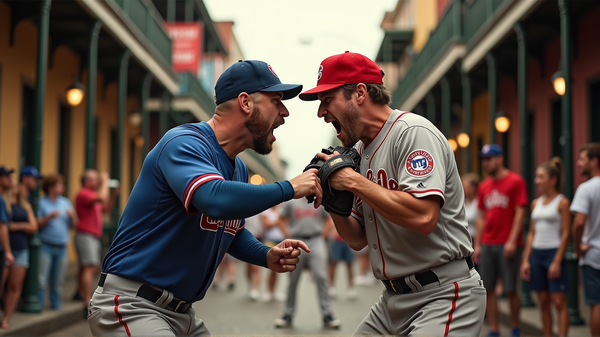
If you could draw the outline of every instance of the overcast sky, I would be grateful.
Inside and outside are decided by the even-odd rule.
[[[213,21],[234,21],[234,33],[246,59],[262,60],[270,64],[283,83],[304,84],[303,91],[316,86],[318,65],[324,58],[347,50],[360,53],[374,60],[384,33],[380,27],[385,11],[393,11],[397,0],[307,0],[297,1],[279,0],[203,0]],[[284,102],[290,112],[285,125],[275,130],[276,143],[281,157],[290,164],[285,175],[287,179],[297,176],[320,149],[331,145],[335,135],[335,129],[316,116],[318,102],[303,102],[298,97]]]

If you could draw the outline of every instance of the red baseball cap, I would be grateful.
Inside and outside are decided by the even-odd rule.
[[[365,56],[357,53],[353,53],[346,51],[345,53],[334,55],[323,60],[320,65],[318,75],[317,86],[300,94],[299,98],[305,101],[318,100],[318,94],[347,84],[365,83],[376,84],[383,84],[383,78],[384,74],[377,64]]]

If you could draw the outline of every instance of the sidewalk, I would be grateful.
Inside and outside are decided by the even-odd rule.
[[[40,313],[33,314],[16,311],[11,318],[9,329],[0,329],[0,336],[38,336],[47,334],[52,331],[62,328],[74,323],[84,321],[83,314],[83,303],[80,301],[73,301],[72,297],[77,286],[77,264],[71,264],[68,268],[63,289],[63,301],[61,310],[53,310],[47,307]]]
[[[520,319],[520,323],[521,331],[523,336],[539,336],[543,335],[543,329],[539,307],[537,304],[537,297],[532,292],[531,296],[532,300],[536,305],[535,307],[527,308],[521,308]],[[589,306],[585,305],[583,294],[583,290],[580,286],[579,310],[580,316],[584,320],[584,325],[580,326],[570,326],[569,331],[569,336],[590,336],[589,318],[590,312]],[[499,314],[500,322],[509,326],[510,326],[510,313],[508,300],[505,298],[498,300],[499,306]],[[557,336],[558,328],[556,311],[552,308],[553,324],[553,333]],[[482,331],[483,336],[488,331]]]

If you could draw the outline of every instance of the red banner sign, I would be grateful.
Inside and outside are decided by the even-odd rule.
[[[165,26],[167,32],[172,41],[172,66],[174,72],[191,72],[196,76],[198,71],[202,48],[202,30],[203,28],[202,23],[196,22],[192,23],[166,23]]]

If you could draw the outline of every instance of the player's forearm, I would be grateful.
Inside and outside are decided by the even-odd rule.
[[[201,185],[195,192],[192,198],[192,205],[202,213],[214,219],[225,220],[241,219],[255,215],[273,206],[289,200],[294,196],[294,191],[290,183],[286,181],[262,185],[254,185],[247,183],[219,180],[213,180]]]
[[[364,228],[357,220],[352,217],[345,217],[334,214],[330,214],[333,221],[336,229],[338,233],[346,242],[351,249],[357,251],[363,248],[367,245],[366,232]]]
[[[229,254],[245,262],[265,267],[267,267],[267,260],[266,255],[269,250],[269,248],[257,240],[248,230],[244,228],[240,232],[236,233],[235,237],[228,251]]]
[[[438,219],[440,206],[439,199],[426,197],[422,198],[416,198],[408,193],[401,191],[389,190],[360,176],[350,187],[350,190],[359,197],[379,214],[388,220],[398,225],[423,235],[428,235],[434,230]]]

